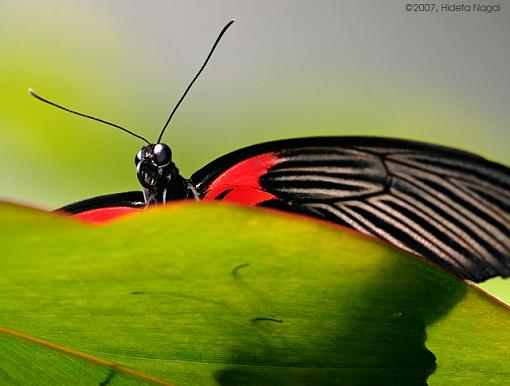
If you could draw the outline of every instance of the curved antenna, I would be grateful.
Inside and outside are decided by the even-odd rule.
[[[213,53],[216,47],[224,34],[227,30],[232,24],[236,20],[233,19],[227,23],[223,28],[219,34],[217,38],[203,64],[184,92],[179,100],[173,109],[162,130],[159,136],[157,143],[159,143],[168,125],[179,106],[196,80],[204,69]]]
[[[27,92],[32,96],[41,101],[68,112],[87,118],[109,125],[124,131],[144,141],[148,144],[151,144],[148,140],[141,136],[131,131],[120,126],[104,120],[99,118],[84,114],[67,108],[50,101],[44,98],[39,95],[33,90],[30,87]]]

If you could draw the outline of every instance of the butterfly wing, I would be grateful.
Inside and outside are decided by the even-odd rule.
[[[510,277],[510,169],[472,154],[441,146],[396,139],[368,137],[315,137],[271,142],[242,149],[221,157],[194,174],[190,179],[202,199],[234,201],[277,208],[293,212],[303,213],[353,228],[360,232],[382,239],[398,247],[422,256],[446,268],[461,277],[475,281],[482,281],[494,276]]]
[[[127,192],[100,196],[70,204],[59,209],[56,211],[71,214],[75,217],[84,219],[88,222],[99,223],[107,221],[134,210],[145,207],[145,200],[142,192],[138,191]]]

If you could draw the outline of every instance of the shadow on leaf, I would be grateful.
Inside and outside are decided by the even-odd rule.
[[[415,259],[403,256],[398,259],[389,259],[389,264],[375,271],[369,286],[361,286],[353,290],[344,286],[340,271],[337,285],[327,280],[316,289],[303,285],[287,296],[291,303],[293,298],[303,300],[310,291],[320,292],[322,300],[310,305],[310,312],[303,315],[278,315],[284,323],[261,320],[253,326],[252,336],[246,337],[228,361],[232,365],[215,373],[216,381],[222,385],[425,385],[436,367],[436,356],[426,348],[426,327],[443,317],[464,296],[466,288],[461,281],[446,273]],[[248,276],[246,269],[240,290],[250,291],[260,297],[260,301],[253,311],[260,314],[260,307],[268,309],[269,316],[278,305],[272,303],[267,281],[259,281]],[[307,336],[295,336],[296,331]],[[294,324],[301,324],[300,329],[294,328]],[[292,288],[286,284],[279,287]],[[303,344],[295,342],[301,338]],[[313,344],[308,343],[311,336]]]

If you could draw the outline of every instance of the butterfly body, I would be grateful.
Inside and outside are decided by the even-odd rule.
[[[165,144],[160,143],[156,144],[149,144],[143,147],[137,154],[135,158],[135,162],[138,179],[143,189],[144,200],[146,205],[162,203],[173,200],[184,199],[187,195],[189,189],[187,181],[179,174],[179,171],[172,161],[172,154],[169,146]]]

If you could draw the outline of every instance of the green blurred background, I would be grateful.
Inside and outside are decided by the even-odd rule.
[[[475,152],[509,166],[510,92],[510,44],[510,6],[492,14],[411,13],[404,10],[405,1],[248,1],[139,1],[1,0],[0,5],[0,115],[2,150],[0,154],[0,198],[50,209],[95,195],[138,189],[133,157],[143,143],[117,130],[57,110],[28,97],[28,87],[57,102],[123,125],[155,140],[172,107],[204,59],[219,30],[230,18],[238,18],[176,116],[163,139],[173,147],[174,158],[185,177],[216,157],[237,148],[267,140],[314,135],[373,135],[401,137],[443,144]],[[497,279],[483,285],[493,293],[510,301],[510,283]]]

